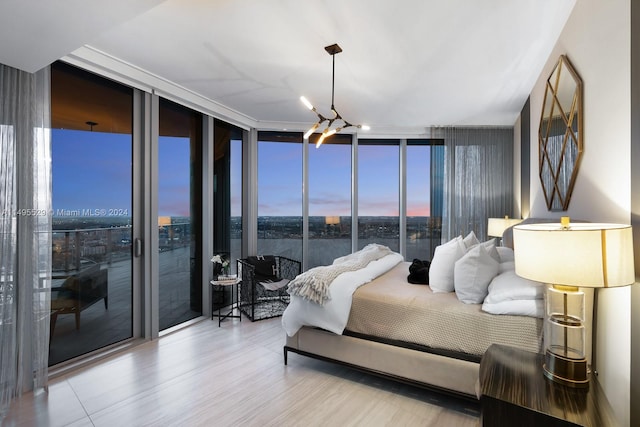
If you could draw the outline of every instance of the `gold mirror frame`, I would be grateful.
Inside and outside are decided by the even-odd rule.
[[[548,210],[553,211],[567,211],[571,195],[574,186],[583,149],[583,88],[581,79],[574,69],[565,55],[561,55],[557,64],[547,81],[538,134],[539,142],[539,174]]]

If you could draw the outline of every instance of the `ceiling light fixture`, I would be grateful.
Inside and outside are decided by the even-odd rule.
[[[318,116],[318,122],[313,125],[304,135],[304,139],[308,139],[312,134],[322,126],[324,122],[327,122],[327,126],[322,132],[316,144],[317,149],[324,141],[328,137],[348,127],[352,127],[353,126],[365,130],[369,130],[369,126],[365,125],[354,125],[345,120],[336,110],[334,104],[335,74],[335,55],[343,51],[338,44],[333,44],[324,48],[332,57],[333,65],[332,84],[331,107],[334,117],[330,118],[325,117],[303,96],[299,97],[304,105]],[[336,126],[332,128],[335,123]]]

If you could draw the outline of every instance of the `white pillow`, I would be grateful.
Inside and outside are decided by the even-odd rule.
[[[482,303],[487,295],[489,285],[493,278],[498,274],[499,262],[492,258],[486,250],[484,245],[480,244],[467,251],[465,255],[455,263],[454,272],[454,286],[456,295],[460,301],[469,304],[478,304]]]
[[[474,246],[480,243],[473,230],[472,230],[464,237],[463,241],[466,249],[469,249]]]
[[[429,269],[429,286],[434,293],[450,292],[454,292],[454,270],[455,262],[465,254],[465,249],[462,237],[459,236],[446,243],[436,247]]]
[[[496,261],[501,262],[501,259],[499,254],[495,243],[495,239],[491,239],[481,243],[476,239],[475,240],[477,243],[470,245],[466,245],[466,252],[474,248],[478,245],[483,245],[485,249]],[[470,234],[474,234],[471,231]],[[468,235],[465,239],[469,237]],[[475,235],[472,236],[475,238]],[[463,241],[464,242],[464,238]]]
[[[480,243],[491,257],[499,263],[501,262],[501,259],[499,253],[495,244],[495,239],[491,239],[481,243]]]
[[[488,294],[484,302],[490,304],[512,300],[526,300],[543,299],[545,287],[542,283],[529,280],[516,275],[515,270],[508,270],[495,276],[489,285],[488,290]]]
[[[491,304],[485,301],[482,306],[482,310],[488,313],[502,315],[517,315],[544,318],[544,301],[539,299],[533,299],[529,300],[508,300]]]
[[[499,270],[498,274],[501,274],[508,271],[512,271],[515,272],[515,262],[513,261],[508,261],[506,262],[501,262],[499,266]]]
[[[496,248],[501,260],[499,261],[501,262],[505,262],[514,261],[514,253],[512,248],[501,246],[497,246]]]

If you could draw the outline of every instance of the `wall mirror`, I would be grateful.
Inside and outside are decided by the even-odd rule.
[[[568,209],[570,198],[575,182],[583,149],[583,132],[582,81],[565,55],[561,55],[556,66],[547,80],[538,134],[539,138],[539,174],[548,209],[554,211],[564,211]]]

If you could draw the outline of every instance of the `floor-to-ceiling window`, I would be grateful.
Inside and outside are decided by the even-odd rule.
[[[244,139],[241,133],[238,135],[233,135],[230,143],[231,159],[230,182],[230,212],[231,222],[230,226],[231,246],[231,259],[236,260],[242,257],[243,220],[242,215],[242,208],[243,193],[242,187],[243,183],[242,179],[243,171],[243,149]],[[238,264],[234,262],[232,265],[232,271],[236,273],[235,269]]]
[[[443,163],[438,161],[443,152],[443,148],[440,142],[436,140],[420,139],[411,139],[407,141],[406,154],[406,251],[405,259],[410,260],[415,259],[428,260],[432,258],[434,247],[440,244],[440,233],[442,209],[442,189],[436,192],[435,187],[442,185]]]
[[[230,273],[236,273],[237,259],[241,258],[242,242],[242,166],[243,144],[243,133],[242,129],[219,120],[215,120],[214,131],[214,163],[213,167],[214,177],[214,205],[213,224],[214,234],[213,253],[221,256],[230,261]]]
[[[399,252],[399,237],[400,229],[399,217],[400,195],[399,190],[400,174],[399,170],[400,164],[400,146],[398,140],[385,140],[359,139],[358,145],[358,248],[362,248],[368,244],[375,243],[386,245],[391,249]]]
[[[51,68],[51,94],[52,138],[51,143],[53,228],[52,239],[52,259],[51,336],[49,364],[54,365],[131,337],[133,313],[132,299],[132,127],[133,93],[132,89],[57,61]]]
[[[258,132],[258,228],[257,242],[258,254],[269,254],[285,256],[300,260],[302,253],[302,160],[303,148],[302,133]]]
[[[329,264],[337,257],[351,252],[354,238],[352,234],[352,207],[355,200],[358,211],[357,224],[357,247],[362,248],[371,242],[389,246],[392,250],[405,253],[407,258],[431,259],[434,248],[439,244],[442,209],[442,189],[443,169],[443,153],[441,141],[426,139],[411,139],[402,145],[399,140],[379,139],[360,139],[356,148],[357,160],[354,171],[352,134],[339,134],[327,139],[319,149],[313,145],[316,135],[311,136],[308,152],[306,197],[308,202],[308,242],[304,256],[306,268]],[[303,153],[299,134],[290,132],[259,132],[258,140],[258,254],[272,253],[302,258],[303,216]],[[406,174],[406,220],[400,230],[401,173]],[[406,163],[401,171],[400,150],[406,150]],[[357,178],[357,193],[352,192],[353,178]],[[405,247],[400,248],[401,234],[405,236]]]
[[[309,153],[308,169],[309,227],[309,241],[307,257],[307,267],[311,268],[320,265],[330,264],[336,257],[351,253],[352,244],[351,221],[351,212],[352,140],[351,134],[339,134],[327,139],[323,145],[316,149],[312,138]]]
[[[202,115],[194,111],[167,100],[161,98],[159,109],[158,172],[159,292],[159,325],[162,330],[202,315],[202,282],[201,278],[202,248],[201,220],[202,204]]]

